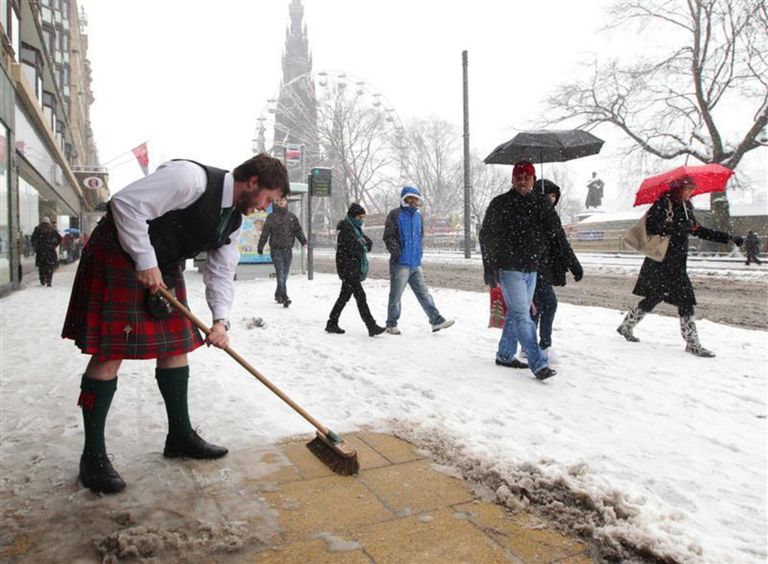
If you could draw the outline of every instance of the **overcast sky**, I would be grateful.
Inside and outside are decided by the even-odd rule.
[[[578,62],[626,47],[626,42],[610,41],[595,31],[603,24],[605,0],[567,0],[446,2],[435,0],[389,0],[383,3],[364,0],[303,0],[314,71],[329,69],[344,71],[359,78],[383,95],[403,121],[436,115],[462,128],[462,50],[468,49],[471,146],[481,157],[522,129],[529,128],[542,110],[541,102],[554,85],[578,73]],[[77,0],[86,9],[95,101],[92,110],[93,128],[102,163],[110,168],[112,192],[143,175],[129,155],[112,160],[144,141],[149,141],[150,170],[169,158],[192,158],[208,164],[230,169],[250,156],[257,118],[264,110],[268,99],[277,96],[282,75],[281,60],[289,18],[289,0],[219,0],[135,0],[128,2]],[[607,194],[616,175],[605,147],[602,155],[568,163],[568,172],[578,190],[583,190],[590,171],[596,169],[607,182]]]

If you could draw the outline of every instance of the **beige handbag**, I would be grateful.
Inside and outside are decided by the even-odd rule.
[[[624,235],[624,240],[628,245],[642,254],[658,262],[662,262],[667,252],[669,244],[670,236],[653,235],[649,235],[646,228],[647,212],[632,227],[628,229]],[[668,201],[668,205],[666,223],[672,223],[673,219],[673,215],[671,201]]]

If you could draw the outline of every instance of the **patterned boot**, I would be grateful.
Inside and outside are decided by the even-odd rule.
[[[696,326],[692,316],[680,316],[680,323],[681,333],[686,343],[686,351],[696,356],[708,358],[715,357],[715,353],[703,347],[700,343]]]
[[[633,335],[633,329],[643,318],[648,313],[636,306],[630,309],[629,309],[623,321],[617,329],[617,332],[624,337],[627,341],[634,342],[638,342],[641,340]]]

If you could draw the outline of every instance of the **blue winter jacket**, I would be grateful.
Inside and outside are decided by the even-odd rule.
[[[385,224],[384,239],[385,244],[391,256],[390,261],[403,266],[415,268],[421,265],[422,255],[423,224],[421,215],[417,208],[412,208],[408,206],[403,206],[390,211]]]

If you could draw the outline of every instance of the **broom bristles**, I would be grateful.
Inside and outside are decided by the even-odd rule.
[[[315,438],[306,445],[311,452],[332,471],[340,475],[347,476],[355,474],[359,472],[359,463],[356,450],[341,440],[337,442],[332,440],[318,431]],[[331,431],[329,435],[336,439],[339,437]]]

